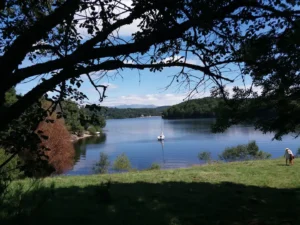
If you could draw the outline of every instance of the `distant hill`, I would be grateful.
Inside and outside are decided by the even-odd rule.
[[[129,108],[155,108],[158,106],[152,105],[148,105],[136,104],[132,104],[128,105],[124,104],[125,105],[120,105],[113,107],[116,108],[124,109]]]
[[[174,119],[193,118],[212,118],[216,117],[216,111],[217,107],[221,101],[223,101],[224,100],[218,98],[206,97],[206,98],[190,100],[173,106],[168,108],[163,111],[163,113],[162,117],[165,119]]]
[[[103,116],[108,119],[117,119],[134,118],[143,117],[158,116],[162,116],[163,111],[169,108],[171,106],[159,106],[161,107],[149,108],[119,108],[113,107],[115,108],[109,107],[102,107],[101,111],[99,113]]]

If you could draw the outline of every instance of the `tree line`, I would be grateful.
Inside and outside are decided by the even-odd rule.
[[[219,103],[223,101],[221,98],[217,98],[207,97],[205,98],[199,99],[195,99],[184,102],[173,106],[163,111],[162,117],[165,119],[174,119],[193,118],[215,118],[217,115],[217,110]]]
[[[170,107],[168,106],[161,106],[163,107],[149,108],[128,108],[122,109],[118,108],[106,107],[102,107],[99,113],[101,113],[99,114],[107,119],[116,119],[133,118],[142,117],[157,116],[161,116],[164,110]]]

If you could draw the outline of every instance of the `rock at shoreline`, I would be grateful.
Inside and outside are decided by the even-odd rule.
[[[71,137],[71,142],[74,142],[79,140],[80,139],[81,139],[92,136],[93,135],[87,134],[82,135],[84,136],[78,136],[74,134],[72,134]]]

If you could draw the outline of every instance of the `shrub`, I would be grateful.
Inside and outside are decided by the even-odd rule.
[[[201,160],[206,161],[204,162],[210,163],[211,161],[211,153],[210,152],[202,151],[204,152],[200,152],[198,155],[198,159]]]
[[[101,127],[99,126],[94,126],[97,132],[98,130],[101,134],[103,132]]]
[[[44,135],[48,136],[48,139],[43,139],[42,144],[50,150],[43,153],[47,156],[47,160],[50,166],[54,169],[56,174],[60,174],[72,168],[74,162],[74,158],[75,152],[73,144],[69,141],[71,138],[69,133],[62,119],[55,119],[53,123],[41,122],[38,127],[37,131],[38,130],[42,131]]]
[[[84,129],[85,128],[81,127],[77,130],[77,136],[79,137],[83,137],[84,133]]]
[[[102,152],[100,154],[100,158],[99,162],[96,163],[94,167],[94,171],[97,173],[104,174],[108,172],[108,169],[110,165],[110,162],[108,158],[108,155]]]
[[[120,154],[122,155],[117,156],[116,160],[114,161],[113,168],[114,170],[119,171],[125,170],[127,171],[131,169],[131,165],[130,161],[126,155],[125,154],[125,153]]]
[[[149,170],[160,170],[161,166],[157,163],[152,163],[151,168],[150,166]]]
[[[229,147],[224,150],[219,156],[220,159],[226,161],[233,161],[244,160],[263,159],[267,159],[271,157],[271,154],[261,151],[259,149],[255,141],[252,141],[245,145],[238,145],[235,147]]]
[[[256,154],[255,159],[267,159],[271,158],[272,155],[269,153],[261,151],[260,151]]]
[[[87,129],[90,135],[96,135],[97,130],[96,129],[94,126],[89,126],[88,129]]]

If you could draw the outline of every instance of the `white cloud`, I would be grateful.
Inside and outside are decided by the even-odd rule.
[[[159,106],[168,105],[172,105],[177,104],[183,101],[183,100],[188,95],[184,94],[147,94],[145,95],[125,95],[118,97],[114,97],[116,98],[110,97],[106,98],[102,104],[104,106],[110,106],[110,107],[119,105],[128,104],[132,104],[153,105]]]

